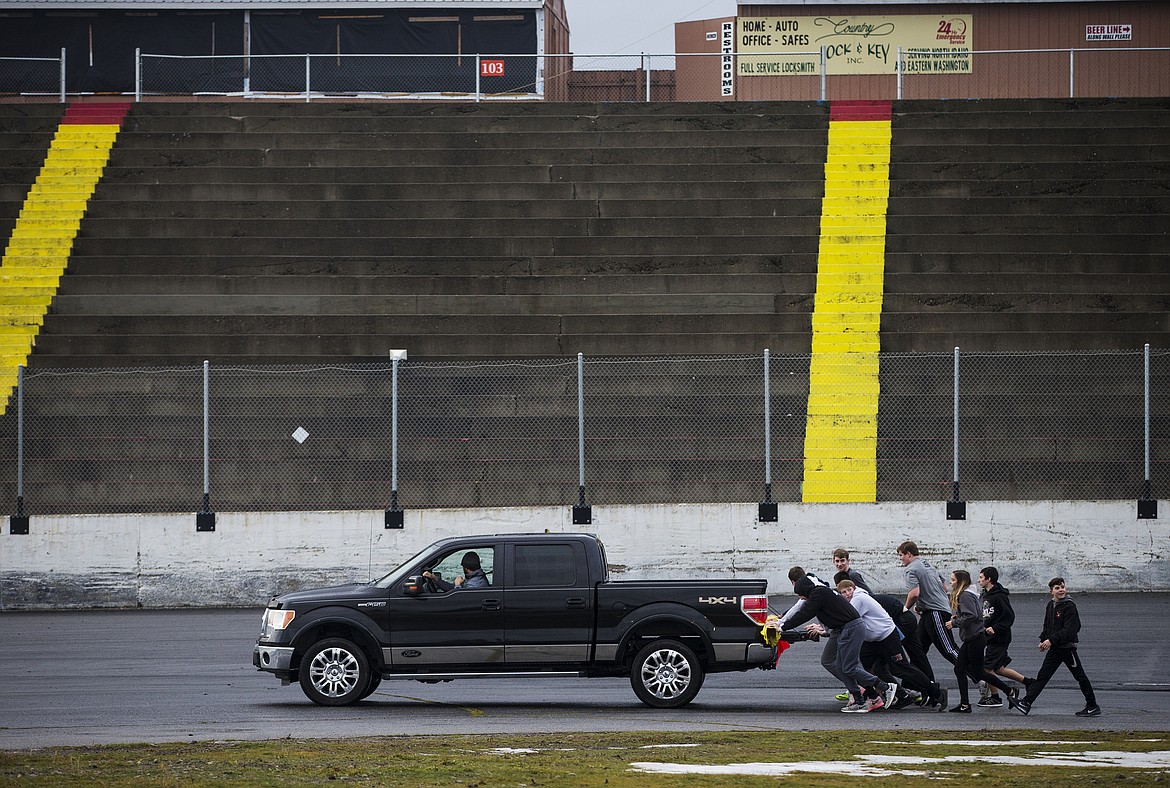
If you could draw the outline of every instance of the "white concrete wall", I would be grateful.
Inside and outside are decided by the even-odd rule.
[[[772,593],[789,594],[787,571],[794,563],[831,577],[831,550],[841,545],[851,551],[854,566],[879,590],[901,593],[904,584],[894,547],[907,538],[917,542],[923,555],[941,571],[997,565],[1005,585],[1016,592],[1045,591],[1048,578],[1062,574],[1075,591],[1170,591],[1166,520],[1137,520],[1135,502],[1037,502],[969,502],[966,522],[947,522],[942,502],[895,504],[780,504],[778,523],[758,523],[756,504],[594,507],[592,526],[573,527],[570,508],[407,510],[404,530],[384,530],[382,511],[262,513],[218,513],[215,533],[196,533],[194,514],[32,517],[29,535],[11,535],[6,521],[0,534],[0,610],[109,607],[263,606],[270,595],[296,589],[370,579],[381,575],[432,541],[446,536],[483,533],[584,530],[598,534],[605,543],[614,578],[765,577]]]

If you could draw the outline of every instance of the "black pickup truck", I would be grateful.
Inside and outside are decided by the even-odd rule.
[[[778,651],[760,634],[767,617],[766,580],[610,581],[603,544],[595,535],[543,533],[449,538],[430,545],[376,582],[293,592],[271,598],[265,613],[252,664],[260,670],[273,673],[286,685],[298,680],[309,699],[321,705],[349,705],[372,694],[384,679],[432,681],[541,674],[580,677],[629,677],[637,697],[651,707],[672,708],[688,704],[698,692],[707,673],[774,668]],[[482,577],[450,591],[444,577],[460,580],[468,552],[476,553]]]

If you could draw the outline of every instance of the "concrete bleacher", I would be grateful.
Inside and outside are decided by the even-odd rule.
[[[168,102],[133,106],[82,223],[70,263],[29,363],[31,369],[162,367],[386,362],[390,348],[408,348],[411,361],[646,356],[809,354],[825,171],[827,106],[797,103],[673,104],[232,104]],[[1170,107],[1164,100],[1087,102],[909,102],[894,107],[881,351],[924,353],[1125,349],[1168,346]],[[751,501],[762,495],[757,363],[718,382],[645,378],[589,380],[592,502]],[[138,436],[98,450],[76,480],[32,454],[25,476],[32,511],[157,510],[178,499],[197,507],[202,484],[198,378],[174,389],[114,377],[85,380],[30,416],[60,434],[108,415],[99,433]],[[416,408],[401,437],[402,505],[569,504],[576,498],[575,396],[535,397],[552,416],[524,419],[509,404],[474,415],[421,411],[471,384],[440,377],[412,381]],[[386,504],[386,479],[365,466],[325,483],[313,462],[299,468],[287,446],[287,418],[264,419],[258,404],[305,421],[364,411],[369,398],[324,390],[296,397],[253,380],[247,393],[217,391],[221,413],[252,412],[254,419],[216,437],[216,476],[240,481],[215,498],[218,509],[375,508]],[[878,500],[949,496],[950,379],[945,363],[930,380],[883,374],[878,425]],[[61,112],[55,105],[0,105],[0,129],[23,128],[0,136],[0,222],[12,223]],[[808,362],[774,386],[776,499],[798,501]],[[323,458],[364,457],[383,465],[382,444],[362,444],[385,427],[384,409],[337,424],[333,444],[318,444]],[[972,387],[964,422],[975,436],[1001,436],[1006,381]],[[1095,423],[1110,434],[1131,432],[1133,390],[1104,392],[1096,405],[1126,407],[1111,423],[1103,414]],[[1075,497],[1084,463],[1067,472],[1049,457],[1049,494]],[[981,490],[984,496],[1037,497],[1017,474]],[[533,469],[521,483],[485,457],[524,457]],[[970,473],[996,474],[1005,462],[991,449],[966,463]],[[164,418],[161,439],[144,449],[142,413]],[[727,479],[707,466],[741,455],[743,478]],[[1098,470],[1131,481],[1133,468],[1104,457]],[[440,436],[478,435],[474,450],[431,439]],[[640,449],[664,432],[676,437],[654,451]],[[13,431],[10,413],[0,419],[5,448]],[[1026,396],[1030,382],[1015,381],[1017,396]],[[0,497],[15,495],[5,474]],[[546,441],[550,417],[560,431]]]
[[[1164,264],[1170,252],[1166,218],[1170,213],[1170,134],[1170,103],[1165,100],[914,102],[895,117],[888,234],[886,299],[883,314],[883,351],[947,352],[956,346],[972,351],[1137,349],[1147,342],[1163,346],[1170,313],[1170,269]]]
[[[51,320],[37,346],[40,363],[152,364],[201,359],[293,363],[321,359],[380,360],[391,345],[428,358],[759,352],[766,346],[807,353],[807,314],[790,306],[813,293],[824,145],[822,110],[814,105],[711,105],[704,108],[550,105],[416,107],[297,105],[234,106],[154,104],[135,108],[75,246],[75,260],[56,304],[69,321]],[[312,317],[304,332],[264,330],[278,317]],[[184,341],[176,344],[154,328],[161,320]],[[220,323],[248,343],[224,343]],[[355,321],[379,323],[376,332],[350,330]]]
[[[0,150],[3,154],[0,169],[0,236],[6,244],[31,185],[35,180],[64,110],[60,105],[46,104],[14,104],[0,106]]]
[[[1142,485],[1141,361],[1137,356],[1103,376],[1101,365],[1079,357],[1034,358],[1014,365],[1010,374],[974,354],[1122,350],[1166,347],[1170,318],[1170,188],[1170,101],[1026,101],[908,102],[894,118],[881,348],[887,352],[950,353],[957,345],[963,352],[961,422],[966,436],[960,476],[980,483],[964,487],[977,496],[1077,498],[1101,479],[1115,479],[1124,497],[1137,497]],[[945,377],[909,379],[883,374],[878,462],[923,479],[950,480],[951,384]],[[1170,383],[1164,365],[1153,365],[1155,395]],[[947,490],[947,482],[921,485],[923,499]],[[1154,437],[1164,436],[1170,425],[1156,408]],[[941,436],[942,448],[921,433]]]

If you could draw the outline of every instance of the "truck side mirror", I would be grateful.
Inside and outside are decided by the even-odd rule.
[[[417,575],[408,577],[404,584],[403,589],[405,595],[413,596],[422,594],[425,588],[426,582],[426,578],[420,575]]]

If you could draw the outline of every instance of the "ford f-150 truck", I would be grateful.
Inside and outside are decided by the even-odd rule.
[[[447,538],[429,546],[380,579],[367,583],[293,592],[273,597],[266,608],[252,662],[257,669],[275,674],[286,686],[297,680],[310,700],[323,705],[349,705],[373,693],[383,680],[410,679],[426,682],[535,674],[583,677],[628,677],[638,698],[650,707],[681,707],[695,698],[707,673],[774,668],[778,650],[760,634],[767,617],[766,579],[611,581],[603,545],[595,535],[542,533]],[[470,551],[476,553],[485,579],[447,591]]]

